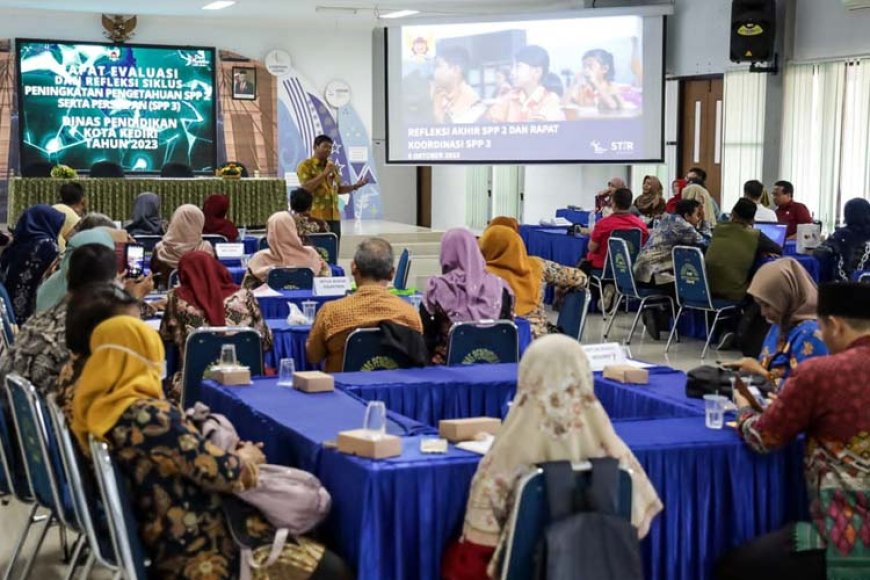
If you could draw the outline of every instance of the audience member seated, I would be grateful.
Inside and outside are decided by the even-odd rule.
[[[768,453],[788,445],[803,432],[804,467],[811,522],[800,522],[758,538],[726,555],[716,569],[716,579],[727,580],[765,578],[814,579],[854,579],[870,577],[870,543],[866,534],[870,521],[866,500],[870,492],[870,464],[865,460],[870,442],[870,367],[866,364],[870,353],[870,305],[865,284],[823,284],[819,291],[818,317],[822,336],[832,355],[808,360],[795,369],[778,396],[762,414],[751,409],[747,400],[738,393],[734,396],[739,407],[738,431],[752,450]]]
[[[311,247],[304,246],[297,233],[296,222],[289,212],[282,211],[274,214],[267,220],[267,234],[268,248],[257,252],[249,261],[248,268],[242,283],[243,287],[252,289],[266,283],[269,271],[274,267],[295,268],[308,268],[317,276],[331,276],[331,271],[329,266],[315,249]]]
[[[820,262],[822,279],[843,282],[850,281],[854,272],[870,269],[870,202],[862,198],[855,198],[846,203],[844,209],[844,216],[845,226],[838,229],[814,251],[814,255]]]
[[[590,236],[587,255],[585,260],[579,266],[588,276],[594,272],[603,270],[608,250],[608,241],[613,231],[618,230],[639,229],[641,233],[641,244],[646,244],[649,237],[648,229],[644,221],[630,212],[632,201],[632,192],[628,189],[622,188],[613,193],[613,214],[597,222]]]
[[[203,240],[202,233],[205,219],[203,213],[197,206],[190,204],[184,204],[176,209],[170,222],[166,233],[162,240],[154,248],[151,260],[151,270],[161,287],[167,287],[170,273],[177,268],[180,260],[186,253],[194,251],[202,251],[214,256],[214,251],[211,244]]]
[[[419,313],[406,301],[390,293],[387,287],[394,277],[394,259],[392,247],[387,241],[379,238],[371,238],[361,243],[357,249],[351,265],[351,272],[357,287],[354,293],[344,298],[324,303],[318,311],[306,345],[307,359],[312,364],[318,364],[325,360],[324,371],[329,372],[338,372],[342,369],[346,339],[357,328],[375,327],[385,320],[421,333],[423,329]]]
[[[744,195],[742,196],[756,203],[757,209],[755,219],[755,223],[778,223],[777,213],[768,207],[762,202],[765,192],[763,184],[757,180],[746,181],[743,189]]]
[[[222,194],[215,194],[208,197],[205,201],[203,207],[203,212],[205,220],[203,230],[203,234],[223,235],[229,242],[233,242],[239,239],[239,233],[234,223],[226,218],[230,204],[229,196]]]
[[[61,212],[64,216],[64,222],[58,238],[58,245],[61,252],[65,249],[67,240],[74,234],[74,229],[87,209],[87,198],[85,197],[83,187],[78,182],[72,181],[64,184],[60,187],[59,194],[61,202],[52,206],[55,209]]]
[[[711,230],[717,226],[719,220],[718,217],[719,211],[709,193],[703,186],[694,183],[690,183],[682,190],[682,199],[687,200],[695,200],[702,204],[703,212],[703,216],[705,224],[700,227],[707,228]]]
[[[178,264],[179,286],[168,291],[166,308],[160,325],[160,335],[166,341],[175,344],[179,353],[183,353],[188,335],[196,329],[207,326],[215,327],[238,326],[254,328],[260,333],[264,352],[272,348],[272,334],[262,315],[258,302],[251,292],[234,284],[227,268],[213,257],[203,252],[194,251],[184,255]],[[181,367],[172,379],[174,394],[180,399],[182,370]]]
[[[794,187],[789,181],[777,181],[774,186],[774,192],[773,199],[776,206],[776,212],[778,223],[787,225],[787,239],[795,239],[797,231],[797,226],[801,224],[808,224],[812,223],[812,215],[808,209],[804,204],[794,201]]]
[[[513,300],[511,288],[504,280],[486,271],[486,264],[475,237],[471,232],[461,227],[446,232],[441,241],[440,259],[442,275],[430,278],[420,309],[426,342],[433,364],[446,364],[449,331],[453,323],[472,321],[502,319],[513,320],[512,309]]]
[[[612,196],[617,190],[626,188],[626,183],[621,177],[612,177],[607,184],[607,188],[597,193],[595,197],[595,213],[607,216],[611,214],[613,210],[613,201]]]
[[[162,236],[164,233],[164,225],[161,217],[160,204],[160,198],[156,193],[150,192],[143,192],[137,196],[133,206],[132,221],[126,227],[127,232],[134,236],[141,235],[155,235]]]
[[[679,202],[674,214],[665,214],[653,230],[648,240],[639,253],[634,266],[635,279],[639,286],[652,287],[675,298],[675,277],[672,250],[677,245],[705,247],[709,242],[711,234],[708,223],[704,220],[703,208],[699,201],[686,199]],[[643,312],[644,323],[650,336],[657,340],[661,332],[667,332],[671,315],[670,310],[649,308]]]
[[[81,232],[101,227],[111,230],[116,228],[115,222],[108,216],[102,213],[96,212],[90,212],[83,216],[74,229],[72,234],[73,236]]]
[[[13,241],[0,256],[0,281],[5,287],[11,299],[13,312],[19,325],[24,323],[33,313],[36,303],[37,288],[41,283],[44,276],[59,256],[58,237],[64,222],[64,214],[47,205],[39,204],[25,210],[18,219],[13,234]]]
[[[642,188],[642,194],[637,197],[633,205],[647,224],[651,224],[655,220],[661,218],[665,211],[667,205],[663,197],[663,187],[658,177],[648,175],[644,177]]]
[[[753,226],[756,204],[745,198],[740,198],[733,208],[730,222],[723,222],[714,228],[711,242],[705,257],[706,267],[711,295],[717,298],[740,302],[745,299],[751,273],[756,263],[766,255],[782,255],[782,248]]]
[[[314,233],[327,233],[330,231],[329,226],[324,220],[311,216],[311,210],[313,202],[313,195],[308,191],[302,188],[295,188],[291,194],[290,207],[295,221],[298,234],[304,243],[308,243],[308,235]]]
[[[520,229],[520,225],[517,219],[513,217],[505,216],[497,216],[489,221],[487,228],[488,227],[499,225],[508,227],[518,233],[519,233]]]
[[[759,359],[744,358],[737,362],[726,365],[764,378],[779,390],[798,364],[809,358],[827,355],[828,351],[822,339],[816,314],[818,295],[816,285],[801,264],[792,258],[784,258],[763,265],[756,273],[751,282],[748,292],[760,307],[761,315],[772,325],[765,339]]]
[[[166,178],[193,178],[194,174],[191,166],[184,163],[176,162],[170,162],[163,165],[161,169],[161,177]]]
[[[505,280],[513,292],[515,314],[524,317],[529,321],[533,337],[536,338],[558,330],[550,324],[544,304],[545,289],[547,284],[555,285],[560,292],[587,287],[587,277],[580,269],[561,266],[556,263],[536,257],[528,256],[524,243],[517,232],[505,226],[497,225],[488,227],[479,240],[480,248],[486,262],[487,270]]]
[[[71,259],[76,248],[91,244],[96,244],[112,250],[114,255],[114,243],[106,228],[98,228],[85,231],[77,234],[71,238],[66,250],[61,257],[58,269],[49,276],[38,288],[34,312],[38,314],[55,306],[64,300],[67,296],[68,280],[70,275]],[[117,259],[114,264],[114,273],[117,274]]]
[[[654,517],[664,509],[655,490],[633,453],[614,431],[610,419],[595,395],[590,367],[583,349],[577,341],[565,336],[549,336],[533,343],[522,358],[518,371],[517,394],[506,419],[487,454],[480,463],[472,481],[461,539],[448,548],[443,562],[442,577],[449,580],[463,580],[497,578],[507,535],[509,519],[514,507],[516,489],[519,482],[539,463],[564,460],[580,462],[593,458],[613,457],[630,470],[632,481],[631,523],[636,527],[640,538],[646,537]]]
[[[672,182],[671,186],[673,195],[668,201],[666,205],[666,213],[674,213],[676,210],[676,206],[682,199],[682,191],[689,183],[683,179],[677,179]]]
[[[141,301],[123,289],[115,282],[88,284],[71,293],[67,302],[64,337],[68,354],[68,360],[59,370],[56,389],[57,393],[57,400],[70,422],[72,418],[72,406],[75,389],[84,366],[91,353],[89,341],[93,330],[104,321],[115,316],[125,315],[141,318]]]
[[[94,163],[91,167],[89,173],[89,177],[94,178],[122,178],[125,176],[123,167],[119,164],[111,161],[104,160]]]

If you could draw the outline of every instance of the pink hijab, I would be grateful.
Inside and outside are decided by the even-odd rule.
[[[203,213],[197,206],[190,204],[185,204],[178,207],[175,211],[163,239],[155,247],[154,251],[162,262],[172,267],[176,267],[182,256],[191,251],[203,251],[213,256],[214,254],[211,244],[202,239],[202,232],[205,219]]]
[[[249,262],[249,268],[252,274],[259,280],[265,280],[269,270],[274,267],[306,267],[310,269],[317,275],[321,271],[323,260],[314,248],[304,246],[299,238],[295,221],[292,215],[285,210],[271,215],[267,223],[267,239],[269,248],[256,253]]]
[[[424,298],[427,310],[432,313],[437,304],[452,322],[476,321],[486,319],[498,319],[502,308],[503,290],[507,288],[512,295],[509,287],[502,279],[486,271],[486,264],[475,237],[468,229],[456,228],[446,232],[442,238],[440,257],[442,275],[430,278]]]

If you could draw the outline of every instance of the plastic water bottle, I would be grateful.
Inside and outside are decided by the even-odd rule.
[[[588,225],[589,232],[591,233],[594,229],[596,222],[596,214],[594,210],[593,210],[589,212]]]

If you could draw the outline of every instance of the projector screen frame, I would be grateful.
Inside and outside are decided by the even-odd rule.
[[[665,132],[667,31],[669,16],[673,14],[672,6],[649,6],[645,7],[623,8],[583,9],[569,12],[511,15],[494,15],[485,22],[492,22],[550,20],[574,18],[619,16],[662,17],[661,52],[662,73],[660,103],[658,157],[642,159],[619,160],[573,159],[539,160],[423,160],[393,159],[391,154],[389,70],[390,57],[389,46],[390,28],[401,28],[402,24],[393,24],[383,27],[384,57],[383,61],[384,73],[384,144],[386,165],[432,166],[439,165],[563,165],[567,164],[602,165],[661,164],[665,162]],[[480,22],[480,16],[475,17],[457,18],[448,17],[415,19],[408,24],[421,25],[456,24]]]
[[[147,48],[207,51],[211,54],[212,64],[211,78],[212,88],[211,119],[212,154],[209,160],[212,166],[211,170],[199,170],[192,168],[194,175],[207,176],[213,176],[218,164],[218,107],[219,91],[217,74],[219,66],[218,51],[216,47],[186,45],[176,44],[128,43],[118,43],[99,41],[92,41],[28,38],[14,38],[14,47],[17,97],[19,164],[23,164],[24,158],[24,137],[25,127],[23,121],[23,110],[24,98],[22,89],[21,52],[22,43],[72,45],[76,44],[109,47]],[[124,171],[127,176],[147,176],[160,175],[160,169],[144,171],[129,171],[124,167]],[[76,170],[78,174],[90,175],[90,167]]]

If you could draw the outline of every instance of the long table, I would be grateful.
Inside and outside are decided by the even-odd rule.
[[[206,381],[202,389],[204,402],[233,421],[243,439],[265,442],[265,452],[270,462],[296,466],[316,474],[332,495],[333,507],[324,527],[327,544],[357,569],[359,579],[437,579],[440,575],[440,563],[445,547],[460,534],[470,483],[481,457],[450,447],[446,455],[429,456],[419,453],[420,440],[435,431],[414,421],[391,415],[389,432],[404,433],[402,457],[378,461],[343,455],[323,443],[333,440],[339,431],[362,426],[365,402],[341,391],[310,395],[276,386],[274,379],[256,379],[251,387],[222,387]],[[642,421],[615,421],[614,428],[636,455],[666,506],[642,544],[647,579],[690,580],[708,577],[716,559],[730,548],[804,515],[799,445],[765,456],[753,454],[731,429],[706,430],[702,415]]]
[[[133,202],[138,194],[148,191],[156,193],[161,197],[161,211],[164,218],[169,219],[176,208],[188,202],[201,208],[205,198],[215,193],[226,193],[230,199],[228,218],[240,226],[264,226],[272,213],[287,209],[287,189],[284,179],[266,179],[262,178],[231,180],[216,178],[199,178],[183,179],[161,178],[144,179],[138,178],[98,178],[76,180],[83,186],[88,198],[89,210],[103,213],[115,220],[128,220],[132,214]],[[66,180],[47,178],[14,178],[9,181],[8,209],[7,222],[13,224],[24,209],[39,203],[55,204],[58,199],[58,189]]]

